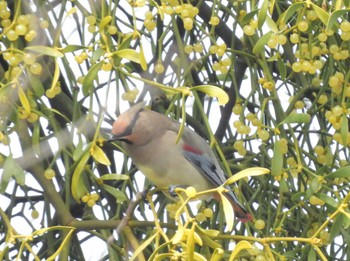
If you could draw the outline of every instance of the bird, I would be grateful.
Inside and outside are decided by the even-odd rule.
[[[145,108],[145,102],[141,102],[132,106],[118,117],[113,124],[111,132],[111,140],[122,142],[122,146],[137,168],[156,186],[160,188],[168,188],[172,186],[187,187],[192,186],[198,191],[202,191],[214,188],[222,185],[226,180],[225,175],[215,155],[207,142],[189,127],[185,126],[181,138],[177,141],[178,134],[180,129],[180,123],[160,113]],[[245,222],[252,221],[252,216],[239,201],[231,189],[227,186],[224,195],[232,205],[235,215],[240,221]]]

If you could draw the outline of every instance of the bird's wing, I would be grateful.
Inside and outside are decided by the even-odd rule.
[[[201,137],[196,133],[187,127],[185,127],[182,135],[181,139],[183,143],[182,151],[184,156],[199,172],[215,186],[219,186],[223,184],[226,180],[225,176],[215,156],[207,142]],[[178,132],[179,126],[179,122],[174,122],[172,127],[174,131]]]

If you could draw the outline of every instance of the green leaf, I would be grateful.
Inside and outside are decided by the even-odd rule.
[[[330,242],[332,242],[336,236],[338,236],[341,229],[344,225],[345,221],[347,218],[343,215],[338,215],[335,219],[332,226],[330,230],[329,241]]]
[[[25,185],[25,174],[23,170],[13,158],[14,157],[10,156],[5,159],[3,167],[3,171],[1,176],[0,193],[4,193],[11,178],[15,178],[16,182],[21,186]]]
[[[327,178],[332,179],[337,178],[341,178],[350,177],[350,166],[346,166],[344,167],[343,167],[339,169],[328,175],[327,174]]]
[[[249,13],[248,13],[245,15],[244,16],[242,19],[241,23],[243,24],[241,25],[245,25],[249,23],[259,11],[258,9],[253,11]]]
[[[26,51],[28,50],[53,57],[62,57],[64,56],[63,53],[54,48],[46,46],[30,46],[23,49]]]
[[[253,247],[248,241],[244,240],[243,240],[239,242],[238,243],[235,247],[230,256],[229,261],[231,261],[235,260],[235,259],[239,253],[240,252],[243,250],[250,249]]]
[[[309,251],[307,260],[310,261],[316,261],[316,253],[313,247],[311,246],[310,245],[310,249]]]
[[[341,137],[343,144],[347,144],[348,130],[349,130],[348,119],[346,114],[343,114],[341,118],[341,123],[340,121],[341,126],[340,131]]]
[[[80,160],[75,169],[72,176],[71,190],[73,198],[79,203],[80,203],[80,199],[86,194],[87,194],[87,190],[83,182],[82,178],[82,174],[84,170],[86,164],[90,157],[90,154],[88,150],[87,150]]]
[[[83,95],[86,97],[92,91],[93,87],[93,81],[97,78],[98,74],[99,71],[103,63],[103,61],[100,62],[92,66],[85,77],[84,78],[82,86]]]
[[[127,175],[121,174],[109,173],[111,174],[106,174],[100,177],[101,180],[128,180],[129,178],[129,176]]]
[[[327,23],[326,30],[334,30],[336,26],[337,25],[339,24],[338,19],[344,15],[345,14],[350,12],[350,10],[348,9],[344,10],[339,10],[332,12],[329,18]]]
[[[223,184],[225,185],[229,185],[243,178],[249,177],[252,176],[257,176],[264,175],[270,173],[270,170],[266,168],[256,167],[252,167],[243,170],[232,176]]]
[[[82,156],[83,150],[83,142],[81,137],[79,134],[79,141],[73,153],[73,160],[76,161]]]
[[[296,2],[298,3],[293,3],[280,17],[279,21],[277,23],[281,22],[286,23],[288,22],[289,18],[295,14],[300,8],[304,7],[305,2]]]
[[[310,115],[306,113],[291,113],[282,121],[276,126],[279,126],[284,124],[297,123],[309,123],[311,119]]]
[[[116,202],[119,203],[120,203],[124,202],[127,198],[125,194],[121,191],[114,187],[104,184],[102,184],[101,187],[106,191],[116,198]]]
[[[260,53],[264,50],[265,46],[265,45],[270,38],[270,37],[273,33],[274,32],[270,31],[269,32],[265,34],[258,40],[253,49],[253,53],[256,55]]]
[[[212,85],[200,85],[191,88],[191,92],[192,90],[196,91],[200,91],[206,94],[211,97],[215,97],[218,99],[219,105],[223,105],[227,103],[229,99],[229,98],[226,92],[222,89],[216,86]]]
[[[43,86],[41,80],[40,82],[39,78],[30,73],[28,73],[27,76],[29,79],[30,85],[32,88],[35,96],[39,98],[45,94],[45,90]]]
[[[264,0],[264,1],[260,9],[259,8],[258,17],[258,28],[261,29],[261,28],[265,22],[267,15],[267,11],[269,4],[270,1],[268,0]]]
[[[335,199],[329,196],[322,193],[315,193],[315,197],[316,196],[332,207],[337,208],[339,204]]]
[[[287,71],[285,62],[282,60],[280,56],[277,57],[277,62],[279,73],[280,76],[283,81],[286,77]]]
[[[98,62],[101,57],[102,56],[106,53],[105,49],[99,48],[98,48],[92,52],[92,54],[90,62],[92,64],[96,64],[94,63]]]
[[[311,3],[312,8],[313,8],[316,13],[318,17],[322,22],[325,26],[327,26],[330,16],[325,10],[315,4]]]
[[[272,161],[271,166],[271,174],[274,176],[280,176],[283,166],[283,156],[281,152],[280,143],[278,140],[276,140],[274,145],[274,149]]]
[[[62,52],[65,53],[72,52],[83,49],[86,49],[86,47],[81,45],[68,45],[62,49]]]

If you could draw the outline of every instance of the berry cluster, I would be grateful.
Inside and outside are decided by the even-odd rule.
[[[87,206],[92,207],[97,203],[95,202],[99,199],[99,195],[96,193],[92,193],[94,194],[87,194],[83,196],[81,200],[83,200],[81,201],[87,204]]]

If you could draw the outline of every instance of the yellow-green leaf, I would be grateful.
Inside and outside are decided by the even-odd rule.
[[[29,46],[24,49],[25,51],[28,50],[36,52],[42,54],[54,57],[62,57],[64,56],[63,53],[54,48],[46,46]]]
[[[136,63],[141,64],[141,54],[136,51],[132,49],[123,49],[115,52],[115,53],[118,57],[127,59],[128,60]]]
[[[244,240],[243,240],[239,242],[234,249],[230,256],[229,261],[232,261],[237,257],[238,253],[242,251],[243,250],[247,249],[251,249],[252,247],[252,246],[248,241]]]
[[[30,105],[28,100],[26,96],[26,95],[21,87],[22,86],[18,86],[18,95],[21,103],[24,109],[27,113],[30,113],[31,111]]]
[[[224,250],[220,248],[216,248],[213,253],[211,258],[210,261],[218,261],[222,260],[222,259],[224,255]]]
[[[227,229],[228,231],[232,231],[234,222],[234,213],[233,208],[229,200],[221,193],[220,194],[224,213],[227,225]]]
[[[195,261],[207,261],[207,259],[202,255],[196,252],[194,252],[193,257]]]
[[[59,65],[57,59],[55,59],[55,67],[54,74],[52,80],[51,89],[55,88],[58,82],[60,74],[60,70]]]
[[[101,180],[128,180],[129,178],[129,176],[127,175],[121,174],[109,173],[111,174],[106,174],[100,177]]]
[[[147,69],[147,63],[144,53],[144,51],[141,43],[140,45],[140,64],[142,69],[145,70]]]
[[[174,236],[171,241],[173,241],[171,242],[175,245],[181,242],[184,234],[184,229],[181,227],[179,227],[176,231]]]
[[[206,94],[211,97],[215,97],[218,99],[219,105],[223,105],[227,103],[229,99],[229,98],[226,92],[222,89],[216,86],[212,85],[201,85],[193,87],[192,86],[191,90],[198,91],[200,91]]]
[[[322,23],[326,26],[329,20],[330,15],[323,9],[315,4],[311,3],[312,7],[316,13],[318,18],[322,21]]]
[[[275,32],[273,33],[278,33],[279,30],[277,25],[273,19],[271,18],[269,17],[271,16],[266,16],[266,22],[271,31]]]
[[[131,261],[135,260],[140,253],[147,247],[149,247],[150,244],[151,246],[151,242],[158,236],[159,232],[157,231],[156,233],[151,236],[146,240],[138,247],[130,258],[129,261]]]
[[[110,165],[111,164],[108,158],[105,153],[99,146],[95,145],[93,147],[92,154],[93,158],[99,163],[106,165]]]
[[[87,189],[82,181],[82,174],[85,166],[87,162],[90,157],[90,155],[89,151],[86,151],[84,155],[82,157],[73,173],[72,178],[71,190],[73,198],[79,203],[82,196],[83,196],[87,193]]]
[[[196,224],[192,223],[192,226],[190,230],[187,229],[187,240],[186,245],[187,259],[188,261],[192,261],[193,259],[194,250],[195,246],[194,237],[195,229],[195,225]]]
[[[253,168],[248,168],[243,170],[232,176],[224,183],[224,185],[228,185],[233,183],[241,179],[251,176],[257,176],[264,175],[270,173],[270,170],[266,168],[258,167],[251,167]]]

